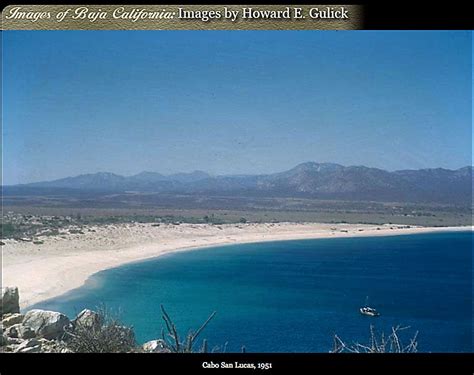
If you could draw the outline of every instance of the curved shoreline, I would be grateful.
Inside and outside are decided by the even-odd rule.
[[[365,237],[402,235],[439,232],[472,231],[473,227],[409,227],[394,225],[375,225],[353,224],[277,223],[279,224],[232,224],[217,226],[206,224],[182,224],[178,226],[166,225],[155,227],[149,224],[118,225],[103,227],[95,227],[84,235],[69,235],[64,238],[48,237],[41,246],[8,240],[3,248],[2,284],[6,286],[19,286],[21,297],[20,305],[23,309],[39,302],[59,296],[83,285],[90,276],[98,272],[130,263],[149,260],[166,254],[236,244],[309,239]]]

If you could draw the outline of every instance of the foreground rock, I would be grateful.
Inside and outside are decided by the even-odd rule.
[[[16,347],[13,351],[15,353],[37,353],[41,351],[41,348],[42,344],[38,339],[34,338],[32,338],[24,341]]]
[[[20,313],[19,302],[19,293],[17,287],[7,287],[1,288],[0,299],[0,315]]]
[[[164,344],[163,340],[159,339],[157,340],[153,340],[149,341],[142,345],[142,350],[148,353],[168,353],[169,351]]]
[[[59,312],[36,309],[28,311],[25,315],[19,313],[19,297],[18,288],[3,288],[1,293],[3,308],[0,317],[0,352],[5,353],[120,353],[136,352],[159,353],[169,352],[162,340],[153,340],[137,347],[133,330],[114,320],[105,322],[105,315],[88,309],[82,310],[71,323],[67,316]]]
[[[28,312],[25,316],[22,323],[23,325],[31,328],[34,332],[36,336],[45,338],[46,339],[61,339],[65,334],[65,329],[71,326],[71,323],[68,317],[58,312],[35,309]]]
[[[62,353],[71,352],[67,347],[67,343],[62,340],[66,337],[65,330],[72,328],[71,323],[67,316],[58,312],[41,310],[31,310],[24,315],[19,313],[19,295],[18,288],[14,287],[1,288],[0,312],[0,352],[9,353],[45,353],[58,352]],[[95,313],[89,310],[88,314],[83,314],[83,320],[87,322],[94,321]]]
[[[22,324],[15,324],[11,326],[4,329],[4,331],[3,331],[6,336],[12,338],[18,338],[19,336],[19,329],[21,325]]]
[[[21,325],[18,330],[19,337],[22,339],[30,339],[35,337],[36,335],[34,331],[31,327],[27,326]]]
[[[3,328],[6,328],[22,322],[24,318],[24,316],[23,314],[16,313],[12,314],[4,315],[2,320],[2,324]]]
[[[100,329],[103,324],[103,320],[99,314],[93,311],[88,309],[84,309],[78,314],[76,318],[73,322],[74,328],[78,327],[96,330]]]

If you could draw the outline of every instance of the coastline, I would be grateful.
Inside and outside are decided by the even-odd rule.
[[[283,223],[241,224],[213,225],[209,224],[165,224],[158,226],[151,224],[134,224],[90,226],[84,234],[67,234],[41,238],[42,244],[5,240],[2,249],[2,286],[19,286],[22,298],[20,305],[22,309],[44,300],[59,296],[82,285],[92,274],[129,263],[155,258],[162,255],[224,245],[306,239],[342,238],[403,235],[438,232],[473,231],[473,226],[457,227],[409,227],[393,224],[377,225],[355,224]]]

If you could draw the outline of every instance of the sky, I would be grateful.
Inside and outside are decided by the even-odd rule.
[[[3,31],[2,35],[3,91],[3,185],[24,183],[104,171],[125,175],[148,171],[170,173],[203,170],[212,174],[253,174],[283,171],[305,161],[331,162],[347,165],[363,165],[390,170],[440,167],[454,169],[472,164],[472,33],[465,31],[89,31]]]

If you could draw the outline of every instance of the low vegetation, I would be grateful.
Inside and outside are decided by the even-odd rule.
[[[66,347],[69,351],[79,353],[112,353],[145,352],[150,351],[144,346],[138,346],[135,340],[133,328],[124,326],[122,322],[102,307],[98,312],[98,319],[101,323],[96,325],[78,326],[74,327],[74,331],[67,333]],[[207,339],[198,340],[204,330],[215,316],[217,312],[213,312],[197,330],[192,330],[185,335],[181,334],[173,321],[163,306],[161,304],[161,314],[164,324],[161,334],[161,339],[154,340],[159,348],[151,351],[155,352],[168,353],[192,353],[225,352],[227,343],[223,347],[215,346],[209,351]],[[356,342],[348,344],[338,336],[334,335],[334,346],[330,353],[416,353],[418,349],[417,332],[410,338],[406,344],[402,342],[401,332],[410,327],[392,327],[390,334],[377,334],[375,327],[371,324],[369,341],[365,343]],[[241,353],[246,352],[246,347],[242,346]]]
[[[149,350],[145,346],[139,346],[136,342],[133,327],[129,327],[123,324],[116,314],[112,314],[106,307],[101,307],[86,320],[81,322],[77,322],[66,330],[65,341],[66,348],[71,352],[80,353],[112,353],[145,352]],[[164,322],[165,327],[161,333],[161,339],[155,340],[158,346],[152,352],[177,353],[192,353],[197,352],[204,353],[208,352],[208,346],[207,341],[205,338],[198,344],[198,338],[216,314],[214,311],[208,318],[197,330],[193,330],[184,335],[180,334],[176,326],[163,306],[161,306],[161,316]],[[220,347],[213,347],[212,352],[219,351]]]
[[[343,340],[336,335],[334,337],[334,345],[332,353],[340,353],[344,352],[355,353],[416,353],[418,345],[417,338],[418,333],[417,331],[407,344],[403,344],[400,335],[401,331],[405,330],[410,327],[392,327],[391,333],[387,335],[383,333],[377,335],[375,328],[372,324],[370,327],[370,335],[369,342],[364,344],[357,342],[350,344],[345,343]]]
[[[195,331],[190,331],[184,338],[180,338],[180,335],[174,323],[162,305],[161,306],[162,317],[166,327],[166,334],[163,328],[161,335],[164,348],[171,353],[191,353],[195,352],[208,353],[207,339],[204,339],[198,349],[196,349],[197,339],[198,337],[214,317],[217,312],[213,312],[203,324]]]
[[[36,240],[43,236],[53,236],[70,234],[79,235],[88,232],[94,231],[93,226],[139,223],[148,223],[152,225],[171,224],[177,225],[181,223],[218,225],[225,224],[296,222],[367,224],[377,225],[382,224],[437,226],[448,226],[471,225],[471,208],[445,205],[430,205],[395,203],[327,201],[293,198],[208,197],[200,199],[196,197],[161,197],[159,202],[141,202],[139,197],[134,196],[134,201],[129,204],[133,207],[121,207],[115,199],[102,208],[102,204],[94,199],[76,202],[72,207],[70,201],[58,199],[53,208],[48,200],[42,201],[41,196],[30,202],[28,197],[22,197],[25,202],[4,200],[4,213],[0,222],[1,238],[29,241]],[[119,198],[127,201],[130,197],[124,195]]]
[[[101,307],[93,318],[94,322],[87,324],[75,324],[74,330],[66,330],[66,345],[69,350],[76,353],[125,353],[133,351],[137,345],[135,339],[134,328],[125,326],[115,315],[110,313],[105,307]]]

